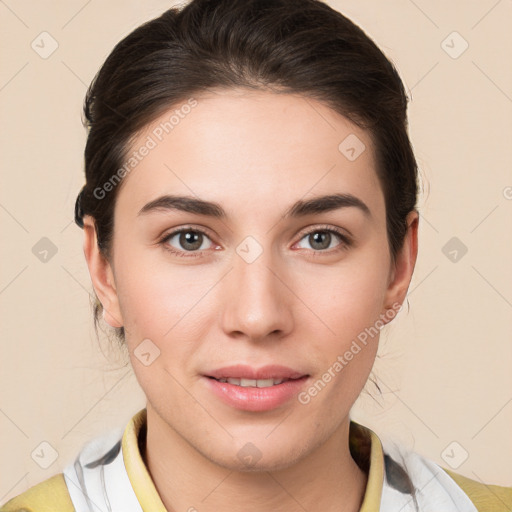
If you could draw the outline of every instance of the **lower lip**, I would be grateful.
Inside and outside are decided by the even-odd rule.
[[[274,409],[285,403],[297,395],[309,377],[305,376],[298,379],[289,380],[280,384],[262,388],[254,387],[245,387],[239,386],[225,382],[220,382],[212,378],[205,377],[207,384],[210,388],[219,398],[232,407],[242,410],[259,412]]]

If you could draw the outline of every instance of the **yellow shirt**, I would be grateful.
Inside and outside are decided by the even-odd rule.
[[[351,421],[350,432],[350,449],[355,460],[368,474],[367,486],[360,512],[397,512],[390,507],[394,496],[407,497],[406,483],[410,479],[400,480],[400,475],[403,469],[388,456],[376,434],[363,426]],[[157,491],[141,455],[138,442],[144,442],[147,422],[146,409],[142,409],[132,417],[125,429],[121,439],[118,443],[120,470],[134,494],[134,500],[138,501],[136,509],[145,512],[167,512]],[[60,473],[34,486],[7,502],[0,508],[0,512],[74,512],[75,509],[71,494],[77,492],[69,478],[65,478],[65,473]],[[480,512],[512,512],[512,488],[485,485],[456,474],[429,462],[429,468],[437,468],[442,475],[443,486],[450,488],[452,500],[454,493],[462,496],[463,505],[452,510],[476,510]],[[109,465],[115,455],[112,450],[103,457]],[[421,469],[424,459],[418,456],[412,460],[418,462]],[[431,490],[443,494],[444,488]],[[96,462],[85,467],[99,466]],[[423,509],[432,510],[429,505]],[[445,512],[441,508],[435,512]],[[113,512],[117,512],[113,506]]]

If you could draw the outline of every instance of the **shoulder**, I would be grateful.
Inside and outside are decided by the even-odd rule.
[[[387,442],[384,447],[384,457],[385,475],[382,495],[381,510],[402,510],[406,512],[417,510],[432,510],[475,512],[512,512],[512,487],[505,487],[478,482],[447,469],[427,458],[398,444]]]
[[[80,450],[77,457],[65,467],[63,471],[31,487],[19,495],[0,505],[0,512],[75,512],[75,509],[92,510],[91,500],[93,496],[98,504],[103,498],[105,493],[104,484],[117,490],[123,485],[123,492],[115,495],[124,503],[123,499],[128,495],[135,496],[125,469],[121,447],[123,432],[130,438],[130,445],[134,445],[131,450],[136,450],[137,442],[137,433],[145,419],[145,408],[132,417],[126,428],[116,428],[102,433],[86,442]],[[100,507],[103,511],[109,509],[108,503],[104,508]],[[132,498],[132,503],[136,503]]]
[[[467,495],[475,505],[479,512],[509,512],[512,508],[512,487],[506,487],[494,485],[488,485],[471,479],[458,474],[447,469],[443,469]]]
[[[0,507],[0,512],[74,512],[74,507],[68,492],[65,480],[64,475],[60,473],[30,488],[21,494],[11,499]]]

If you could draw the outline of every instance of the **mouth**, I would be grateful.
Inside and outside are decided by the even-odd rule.
[[[246,365],[232,365],[207,372],[202,375],[209,391],[226,404],[234,408],[247,411],[260,412],[271,410],[290,403],[307,384],[310,374],[279,365],[269,365],[256,369]]]
[[[238,378],[217,378],[210,376],[207,377],[222,383],[227,383],[238,386],[243,387],[253,387],[262,388],[274,386],[279,385],[286,382],[294,380],[299,380],[303,378],[308,377],[308,374],[300,377],[292,379],[293,378],[278,378],[260,379]]]
[[[210,371],[203,376],[214,379],[220,382],[225,382],[244,387],[269,387],[274,385],[278,385],[289,380],[296,380],[310,375],[282,365],[268,365],[258,368],[254,368],[250,366],[242,364],[235,364]]]

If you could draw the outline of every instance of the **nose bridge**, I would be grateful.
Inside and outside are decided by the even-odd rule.
[[[225,301],[224,328],[228,334],[235,332],[242,333],[251,339],[260,339],[276,331],[284,332],[289,330],[291,325],[290,293],[279,277],[279,260],[270,247],[264,246],[253,237],[248,236],[236,247],[236,253],[233,258],[233,269],[229,274],[231,296]]]

